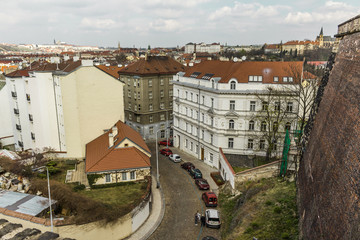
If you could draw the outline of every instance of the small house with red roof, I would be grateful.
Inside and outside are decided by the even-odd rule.
[[[118,121],[112,128],[86,145],[85,171],[87,175],[95,174],[99,175],[94,184],[106,184],[122,182],[143,180],[145,177],[150,175],[150,162],[151,152],[143,139],[139,133],[121,121]]]

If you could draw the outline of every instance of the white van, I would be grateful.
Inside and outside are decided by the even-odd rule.
[[[210,228],[220,228],[221,223],[219,213],[217,210],[213,209],[207,209],[205,212],[205,216],[206,226]]]

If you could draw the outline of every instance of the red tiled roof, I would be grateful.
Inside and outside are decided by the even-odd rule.
[[[169,57],[165,56],[148,56],[146,60],[145,59],[141,59],[136,62],[129,65],[120,70],[119,73],[121,75],[133,74],[140,75],[145,75],[164,74],[162,75],[169,74],[175,74],[178,72],[183,71],[187,68],[175,60]]]
[[[309,72],[305,71],[303,77],[305,79],[317,79],[318,77],[313,74]]]
[[[284,45],[305,45],[310,44],[315,45],[319,45],[319,42],[315,41],[311,41],[307,40],[308,41],[289,41],[283,44]]]
[[[124,67],[113,66],[97,65],[96,67],[108,74],[112,76],[117,79],[119,79],[119,75],[118,71],[119,71]]]
[[[140,149],[142,149],[151,155],[151,152],[139,133],[127,125],[120,121],[119,120],[116,124],[119,133],[114,137],[115,141],[113,146],[109,148],[109,133],[113,133],[111,129],[86,145],[86,172],[94,172],[134,168],[149,167],[150,165],[149,157],[138,149]],[[139,148],[134,147],[116,148],[125,138],[131,141]]]
[[[29,77],[29,75],[28,70],[17,70],[15,71],[14,71],[5,75],[7,77]]]
[[[189,77],[195,72],[201,72],[196,79],[200,79],[206,74],[214,74],[211,78],[217,77],[221,77],[220,83],[226,83],[232,78],[236,78],[239,83],[248,83],[249,76],[263,76],[263,83],[273,83],[273,77],[278,76],[279,78],[284,77],[291,76],[291,72],[295,70],[301,72],[303,63],[299,61],[295,62],[261,62],[251,61],[243,62],[221,61],[205,61],[193,66],[186,71],[184,76]]]

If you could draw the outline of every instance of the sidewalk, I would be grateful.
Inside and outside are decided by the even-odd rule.
[[[152,178],[152,201],[151,205],[150,214],[148,218],[144,223],[144,224],[140,226],[138,230],[130,236],[124,239],[129,240],[144,240],[150,237],[155,230],[157,229],[161,222],[164,216],[165,210],[165,203],[164,198],[161,187],[160,185],[160,188],[156,188],[156,179],[153,175]]]

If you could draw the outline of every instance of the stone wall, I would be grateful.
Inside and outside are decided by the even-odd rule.
[[[279,174],[279,168],[281,160],[277,161],[275,161],[264,165],[240,172],[235,175],[235,187],[239,184],[241,184],[246,181],[253,181],[258,180],[264,178],[269,178],[280,175]]]
[[[340,43],[333,67],[313,124],[312,130],[301,161],[298,177],[298,192],[300,223],[300,237],[304,239],[360,239],[360,216],[359,212],[360,182],[360,51],[360,32],[349,35],[345,35]]]

